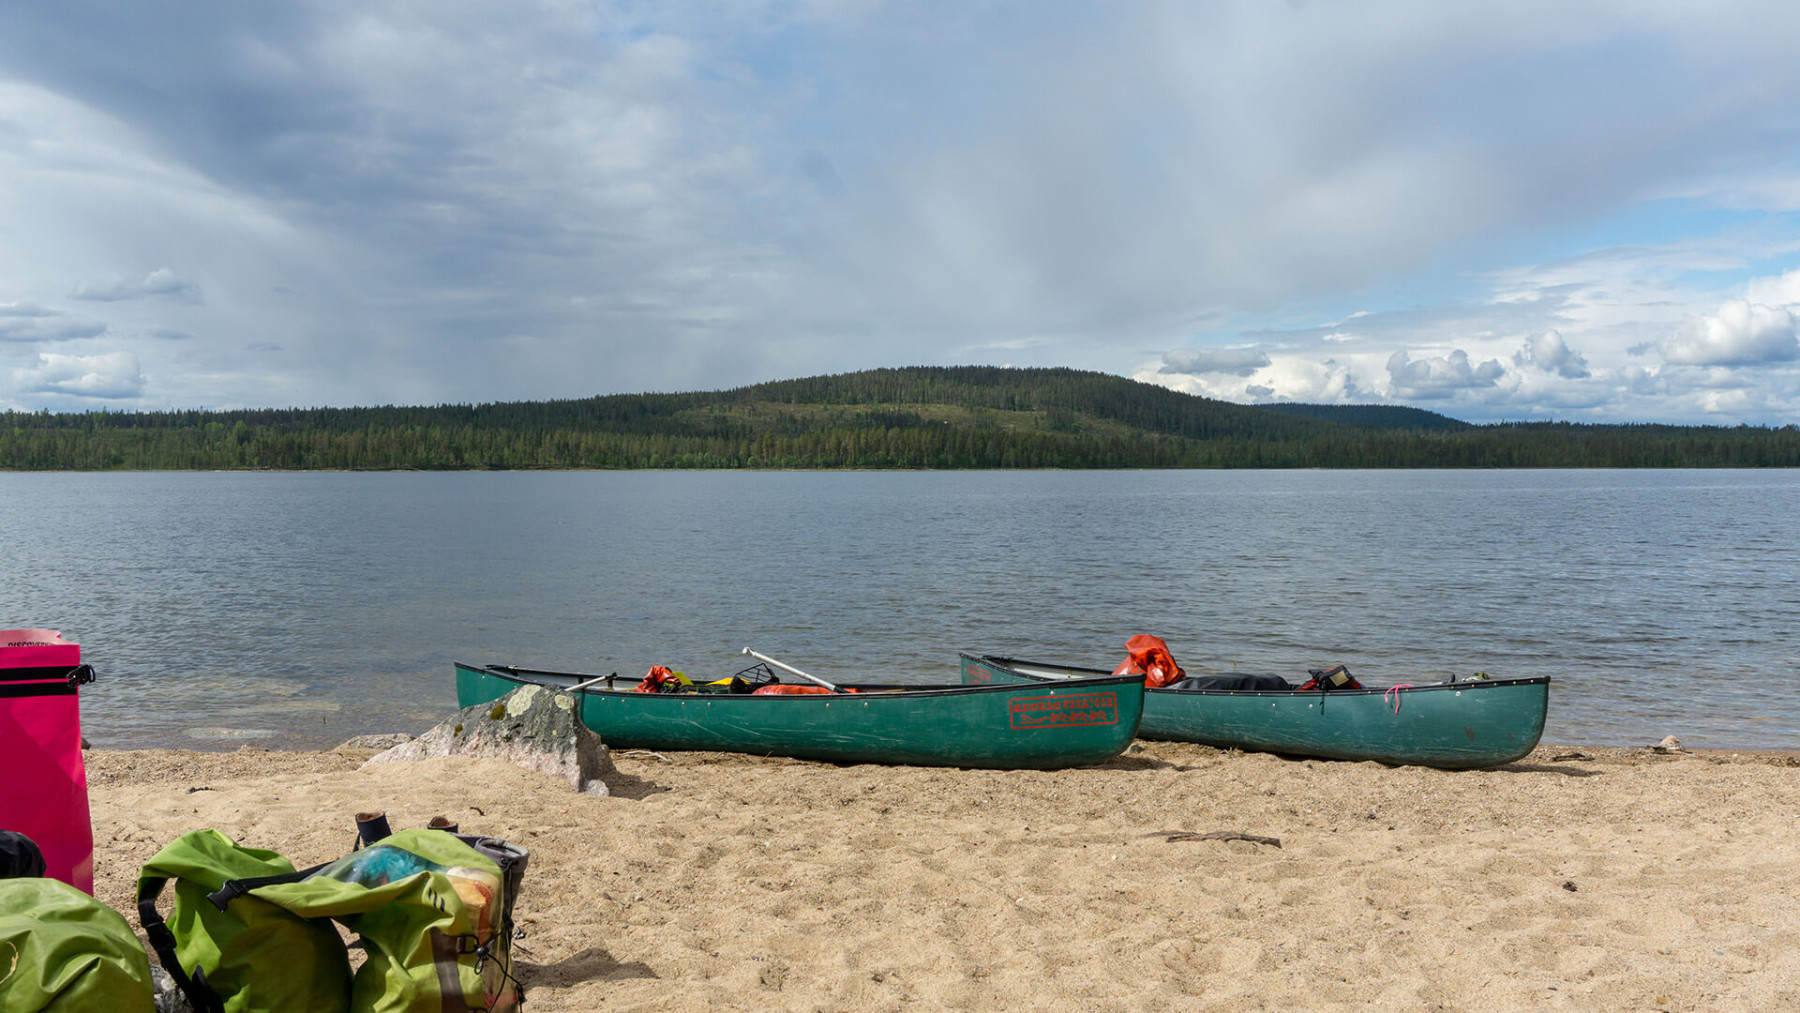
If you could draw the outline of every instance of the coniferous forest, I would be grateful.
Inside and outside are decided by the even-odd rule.
[[[780,468],[784,469],[1789,467],[1800,466],[1800,428],[1540,423],[1470,424],[1416,408],[1364,405],[1235,405],[1104,374],[1066,369],[915,367],[796,379],[715,392],[613,395],[574,400],[404,407],[0,414],[0,470],[344,469],[349,470]]]

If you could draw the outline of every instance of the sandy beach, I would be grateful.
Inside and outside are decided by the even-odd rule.
[[[1800,755],[1542,747],[1525,761],[1492,771],[1454,772],[1228,753],[1188,744],[1140,743],[1110,765],[1052,773],[833,765],[717,754],[616,753],[611,797],[575,795],[566,783],[495,761],[452,758],[358,769],[373,751],[281,752],[92,751],[89,755],[100,899],[129,912],[137,867],[181,832],[208,826],[306,865],[339,856],[352,844],[354,811],[385,808],[397,829],[441,815],[532,849],[520,910],[527,1010],[1211,1010],[1768,1010],[1800,1008]],[[1198,837],[1221,831],[1279,840],[1277,844]]]

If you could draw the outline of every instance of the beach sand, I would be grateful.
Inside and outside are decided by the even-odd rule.
[[[93,751],[89,755],[100,899],[130,913],[137,868],[180,833],[208,826],[303,866],[341,856],[352,844],[354,811],[386,809],[396,830],[441,814],[532,850],[519,909],[528,1010],[1118,1010],[1800,1010],[1800,756],[1549,747],[1497,771],[1456,772],[1227,753],[1188,744],[1140,743],[1110,765],[1052,773],[848,766],[714,754],[616,754],[611,797],[577,796],[566,783],[495,761],[452,758],[358,769],[372,751],[276,752]],[[1280,843],[1168,838],[1163,832],[1242,832]]]

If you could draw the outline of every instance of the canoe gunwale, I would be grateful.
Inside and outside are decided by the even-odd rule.
[[[1146,687],[1146,693],[1191,696],[1267,697],[1286,698],[1302,695],[1313,697],[1381,696],[1397,692],[1411,693],[1438,690],[1466,690],[1551,683],[1551,676],[1528,676],[1411,684],[1357,689],[1321,690],[1265,690],[1183,689],[1172,687]],[[964,652],[960,655],[972,661],[1000,666],[1021,677],[1047,683],[1068,681],[1106,674],[1102,670],[1052,664],[996,655],[980,655]],[[1021,665],[1037,668],[1053,668],[1063,671],[1084,673],[1067,679],[1055,676],[1042,676],[1018,670]]]
[[[928,685],[838,683],[841,687],[863,691],[852,694],[814,693],[802,694],[696,693],[642,693],[629,689],[609,689],[594,685],[574,691],[580,695],[628,697],[635,700],[656,699],[685,700],[830,701],[836,698],[853,697],[861,701],[957,696],[1018,690],[1016,684],[975,685],[953,684]],[[523,668],[505,665],[478,665],[453,661],[456,667],[492,676],[523,685],[552,685],[530,679],[532,675],[551,676],[581,680],[606,677],[577,673]],[[1046,683],[1063,683],[1100,689],[1131,684],[1143,680],[1143,675],[1115,675],[1098,671],[1093,678],[1085,676],[1063,680],[1045,680]],[[808,685],[804,683],[784,683],[781,685]]]

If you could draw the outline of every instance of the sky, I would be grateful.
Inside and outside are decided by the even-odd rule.
[[[464,403],[737,387],[767,380],[904,365],[1064,366],[1103,371],[1228,401],[1410,404],[1465,419],[1800,425],[1800,6],[1781,2],[1343,0],[1036,2],[820,0],[704,4],[567,0],[134,0],[11,0],[0,7],[0,409],[61,411]]]

